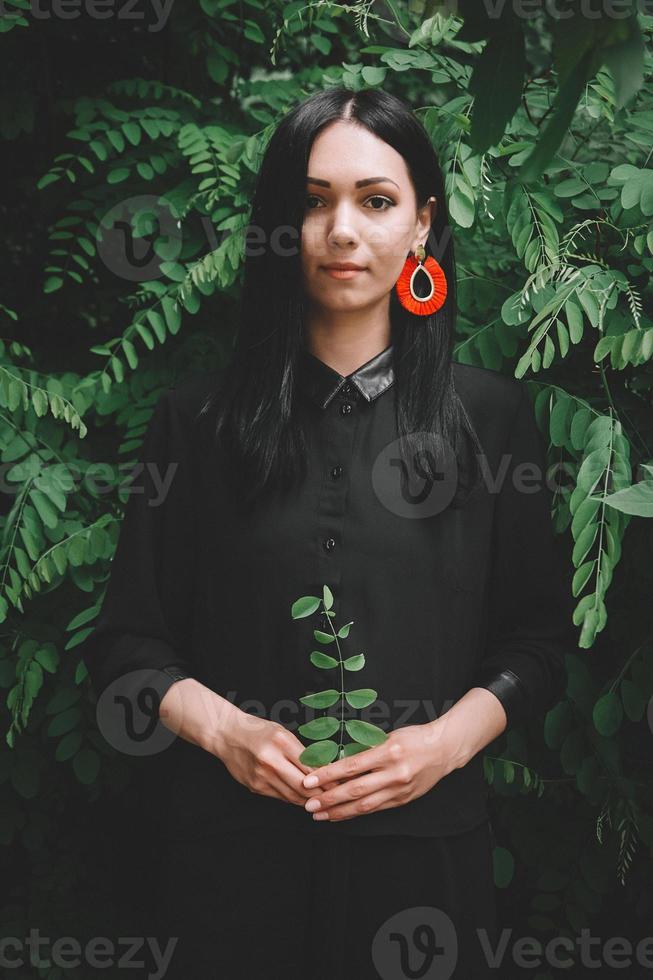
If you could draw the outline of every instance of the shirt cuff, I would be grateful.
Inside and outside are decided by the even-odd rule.
[[[161,673],[165,676],[162,682],[157,684],[158,694],[157,718],[160,707],[162,701],[169,688],[175,684],[179,680],[188,678],[192,676],[182,665],[174,664],[170,664],[160,669]]]
[[[483,688],[492,692],[502,704],[507,716],[507,727],[510,728],[519,723],[527,716],[529,704],[528,693],[519,677],[511,669],[505,669],[500,672],[477,680],[474,686]]]
[[[184,668],[176,664],[162,667],[163,672],[167,674],[174,681],[191,677],[191,674],[187,672]]]

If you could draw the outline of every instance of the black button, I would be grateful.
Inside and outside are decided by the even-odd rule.
[[[348,382],[341,388],[341,393],[347,395],[351,393],[352,391],[352,385]]]
[[[341,475],[343,471],[342,465],[335,465],[331,471],[331,475],[334,480],[338,479]]]
[[[326,551],[330,551],[334,548],[336,543],[333,538],[328,538],[323,541],[323,546]]]
[[[350,402],[346,402],[341,405],[341,414],[345,415],[349,414],[352,410],[352,406]]]

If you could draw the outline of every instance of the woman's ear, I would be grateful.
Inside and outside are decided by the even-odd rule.
[[[437,199],[431,196],[423,206],[418,211],[418,218],[416,232],[416,236],[417,242],[425,245],[428,240],[431,227],[437,211]]]

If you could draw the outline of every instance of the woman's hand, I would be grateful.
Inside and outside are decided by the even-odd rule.
[[[315,791],[304,788],[302,779],[312,769],[299,762],[299,756],[305,747],[294,734],[279,724],[245,712],[195,679],[187,677],[172,684],[162,698],[159,709],[159,717],[162,723],[181,737],[220,758],[232,776],[253,792],[291,802],[303,806],[309,796],[316,796]],[[330,783],[319,790],[318,794],[330,787]]]
[[[342,820],[383,809],[397,807],[423,795],[441,779],[455,769],[463,767],[478,752],[506,729],[507,716],[498,698],[491,691],[481,688],[473,688],[445,713],[434,721],[426,724],[402,727],[391,732],[382,744],[321,767],[303,780],[305,786],[325,791],[308,801],[305,808],[314,814],[314,819]],[[345,780],[340,785],[326,789],[335,780]]]
[[[304,780],[304,786],[325,790],[325,784],[344,778],[344,782],[311,798],[306,805],[306,809],[317,814],[314,819],[342,820],[379,810],[400,806],[424,794],[453,768],[450,758],[432,723],[422,725],[406,726],[391,732],[382,744],[321,767]]]
[[[309,797],[315,795],[315,791],[303,786],[303,777],[312,770],[298,760],[305,747],[294,734],[279,723],[251,715],[236,708],[235,712],[223,730],[219,752],[219,756],[233,777],[253,792],[266,796],[270,796],[303,806]],[[319,790],[319,795],[331,787],[330,782]]]

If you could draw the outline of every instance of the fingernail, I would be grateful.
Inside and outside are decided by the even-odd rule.
[[[317,776],[313,775],[309,775],[304,778],[303,785],[307,788],[311,788],[317,785],[319,781]]]
[[[316,799],[311,799],[306,803],[305,807],[307,811],[312,812],[320,809],[321,805],[320,801]]]
[[[316,820],[323,820],[328,819],[328,813],[324,812],[320,813],[314,813],[313,815],[313,819]]]

